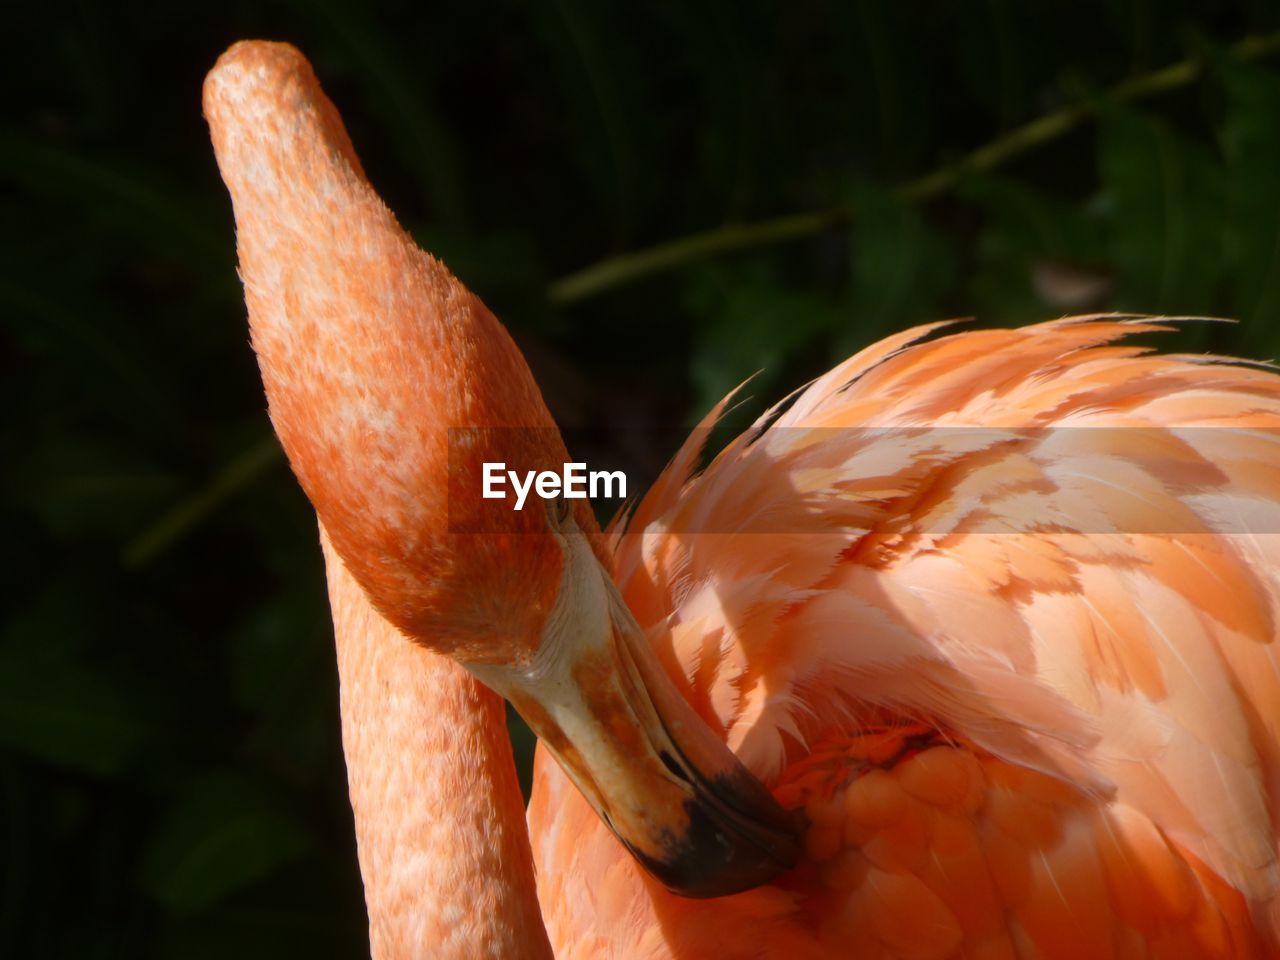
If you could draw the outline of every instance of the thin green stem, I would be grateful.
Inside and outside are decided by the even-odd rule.
[[[246,488],[281,460],[282,451],[275,437],[271,435],[255,442],[228,463],[199,489],[176,504],[132,539],[120,553],[121,564],[128,568],[139,568],[153,561],[237,493]]]
[[[750,224],[732,225],[691,235],[640,250],[605,259],[590,267],[555,281],[549,288],[549,297],[553,303],[566,304],[590,298],[609,289],[624,285],[640,277],[672,268],[691,261],[745,247],[759,246],[814,234],[840,222],[846,213],[841,209],[832,209],[796,214]]]
[[[654,274],[722,253],[810,236],[849,221],[854,211],[845,205],[744,224],[731,224],[607,258],[550,283],[547,298],[556,305],[570,305]],[[906,202],[924,202],[948,193],[969,174],[993,170],[1028,152],[1060,138],[1095,116],[1106,103],[1133,102],[1189,85],[1199,78],[1204,68],[1199,59],[1189,58],[1118,84],[1099,97],[1068,106],[1038,118],[984,144],[952,162],[897,187],[895,193]],[[1242,61],[1256,60],[1280,50],[1280,33],[1245,38],[1229,48],[1230,55]]]

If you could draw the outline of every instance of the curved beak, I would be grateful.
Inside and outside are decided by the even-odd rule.
[[[511,701],[612,831],[652,876],[673,892],[690,897],[713,897],[737,893],[765,883],[796,863],[804,817],[784,810],[680,695],[661,666],[609,576],[592,553],[585,536],[575,532],[564,537],[566,560],[560,594],[537,656],[526,666],[468,665],[472,672]]]

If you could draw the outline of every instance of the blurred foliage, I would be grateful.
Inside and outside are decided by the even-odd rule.
[[[525,348],[563,424],[600,431],[686,424],[751,374],[752,410],[862,345],[906,325],[953,315],[1004,325],[1097,308],[1238,316],[1240,325],[1191,325],[1166,343],[1268,359],[1280,346],[1280,57],[1231,55],[1235,41],[1280,30],[1280,13],[1270,4],[1139,0],[892,4],[863,0],[824,4],[667,0],[646,5],[563,0],[365,5],[236,1],[202,8],[154,3],[10,5],[5,17],[0,154],[0,338],[5,550],[0,644],[0,957],[361,957],[365,924],[339,743],[336,684],[314,520],[272,443],[244,325],[230,214],[199,112],[200,79],[223,47],[243,36],[290,38],[312,58],[380,189],[406,225],[494,307]],[[557,277],[685,236],[649,275],[584,296]],[[1182,64],[1141,98],[1112,94],[1172,64]],[[1030,139],[1016,155],[979,150],[1011,132]],[[707,258],[704,230],[742,249]],[[749,225],[795,214],[786,229],[752,233]]]

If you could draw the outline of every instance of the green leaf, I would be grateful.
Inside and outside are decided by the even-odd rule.
[[[314,580],[303,584],[283,585],[279,594],[250,611],[249,616],[234,625],[227,640],[232,695],[237,706],[253,719],[243,738],[245,752],[280,775],[300,782],[318,774],[332,758],[336,733],[330,718],[336,702],[333,642],[323,595],[313,589]]]
[[[836,50],[838,92],[830,100],[841,107],[832,111],[825,100],[819,101],[821,121],[840,131],[857,150],[869,152],[878,161],[877,168],[887,175],[900,176],[902,170],[915,167],[942,125],[937,122],[938,101],[930,92],[934,65],[929,57],[920,57],[919,12],[904,4],[888,4],[874,0],[855,0],[831,5],[830,37],[821,38]],[[787,100],[792,110],[808,106]]]
[[[351,863],[333,864],[309,855],[242,889],[240,894],[196,915],[169,918],[160,931],[150,956],[186,960],[280,960],[291,957],[320,958],[369,958],[369,933],[353,856]]]
[[[536,736],[524,720],[508,702],[506,708],[506,722],[523,797],[527,805],[532,790],[533,760],[537,740]]]
[[[644,72],[629,41],[631,23],[623,22],[622,8],[576,0],[553,0],[528,6],[534,35],[545,48],[549,68],[558,80],[568,116],[567,134],[575,146],[574,157],[591,183],[601,204],[609,211],[615,245],[623,246],[634,233],[643,213],[643,199],[652,192],[652,168],[646,161],[642,146],[649,139],[638,135],[653,111],[641,101]]]
[[[958,70],[966,83],[967,91],[996,120],[999,127],[1009,127],[1024,117],[1029,96],[1028,77],[1044,58],[1042,35],[1046,29],[1043,12],[1023,4],[999,0],[988,0],[969,11],[969,16],[958,16],[953,42]]]
[[[144,889],[176,914],[192,916],[286,864],[307,850],[311,838],[296,819],[258,783],[233,772],[219,771],[202,774],[187,784],[161,819],[143,851],[139,879]]]
[[[714,199],[714,206],[730,220],[750,218],[751,201],[762,186],[760,173],[766,158],[764,148],[776,128],[776,119],[769,114],[768,85],[770,78],[757,67],[775,41],[774,23],[734,0],[709,0],[695,4],[673,4],[658,13],[666,19],[673,54],[682,58],[678,68],[688,87],[688,94],[700,107],[695,141],[701,176],[684,178],[683,186],[689,193]]]
[[[180,253],[188,263],[229,269],[232,254],[217,225],[205,218],[203,205],[193,201],[184,189],[170,183],[169,175],[154,165],[113,157],[92,156],[71,147],[39,141],[10,131],[0,133],[0,180],[9,181],[37,195],[87,211],[104,220],[117,235],[133,237],[149,249],[173,258]]]
[[[999,232],[1001,242],[1011,254],[1028,258],[1044,257],[1080,263],[1096,263],[1103,255],[1103,233],[1099,221],[1081,209],[1060,202],[1045,193],[1013,180],[992,176],[977,176],[966,181],[958,192],[963,199],[981,206],[986,217],[986,226]]]
[[[144,755],[161,737],[161,733],[143,698],[137,697],[128,678],[108,675],[76,660],[62,649],[40,649],[34,642],[18,643],[7,628],[5,641],[0,647],[0,745],[59,767],[102,776],[116,774],[130,762]]]
[[[1037,270],[1048,264],[1095,273],[1105,284],[1105,237],[1101,220],[1087,211],[1061,202],[1022,183],[994,176],[981,176],[968,179],[959,190],[962,198],[978,207],[983,214],[983,224],[977,240],[975,262],[968,279],[974,312],[984,320],[1004,324],[1032,322],[1043,319],[1047,312],[1061,312],[1062,304],[1048,301],[1032,282]]]
[[[1224,265],[1224,176],[1220,162],[1203,146],[1181,138],[1159,121],[1114,108],[1103,117],[1099,146],[1099,161],[1103,183],[1114,208],[1111,235],[1112,256],[1119,275],[1118,307],[1140,311],[1185,313],[1212,312]]]
[[[61,434],[37,438],[30,449],[21,449],[13,460],[4,486],[12,501],[22,505],[33,517],[37,516],[50,536],[62,542],[123,539],[171,498],[179,489],[178,478],[118,436],[65,427]]]
[[[847,306],[855,325],[847,324],[835,345],[841,356],[890,330],[937,318],[937,301],[950,286],[955,273],[954,256],[947,242],[934,231],[917,208],[903,202],[882,186],[860,181],[850,188],[851,208],[854,212],[851,231],[852,285]]]
[[[1223,136],[1228,175],[1228,206],[1230,213],[1227,254],[1233,287],[1233,313],[1248,325],[1248,333],[1272,350],[1280,349],[1280,78],[1258,67],[1225,57],[1218,59],[1218,68],[1229,98]]]
[[[752,383],[752,394],[773,400],[774,385],[785,364],[804,348],[811,346],[816,337],[839,326],[846,315],[836,304],[813,293],[792,289],[780,283],[769,270],[730,271],[722,268],[706,268],[698,272],[686,296],[687,307],[700,321],[691,363],[691,375],[697,391],[694,409],[703,413],[749,377],[759,375]]]

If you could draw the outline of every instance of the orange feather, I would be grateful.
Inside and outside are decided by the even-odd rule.
[[[754,443],[734,442],[700,475],[664,476],[629,528],[612,535],[622,587],[653,639],[685,670],[694,701],[755,771],[791,803],[803,803],[812,821],[803,864],[772,887],[713,902],[666,922],[682,906],[641,877],[570,792],[555,766],[539,759],[529,817],[544,916],[559,956],[697,956],[708,930],[718,931],[717,957],[773,955],[894,957],[1273,956],[1279,951],[1280,669],[1275,627],[1280,587],[1276,427],[1280,427],[1280,377],[1230,362],[1153,355],[1115,345],[1125,336],[1160,327],[1099,316],[917,342],[931,330],[911,331],[853,358],[809,387]],[[855,734],[876,725],[913,730],[937,730],[937,745],[888,760]],[[770,532],[761,507],[782,500],[809,508],[788,513],[786,533]],[[617,925],[597,912],[604,896],[631,918]],[[661,947],[644,947],[653,925],[665,931]],[[551,830],[576,841],[549,846],[541,839]],[[805,776],[819,760],[837,773]]]

